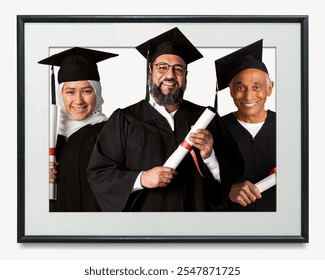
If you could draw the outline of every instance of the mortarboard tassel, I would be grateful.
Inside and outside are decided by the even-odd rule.
[[[54,68],[52,64],[51,69],[51,104],[55,105],[56,103],[55,85],[55,79]]]
[[[149,63],[150,47],[150,40],[148,40],[147,54],[146,67],[147,67],[146,72],[146,95],[145,100],[148,101],[149,101],[149,84],[148,80],[149,76],[149,67],[150,63]]]
[[[219,113],[218,112],[218,93],[219,91],[218,82],[216,82],[216,90],[215,94],[214,107],[215,112]]]

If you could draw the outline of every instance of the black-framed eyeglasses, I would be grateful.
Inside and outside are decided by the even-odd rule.
[[[186,67],[179,64],[171,65],[167,63],[163,62],[161,62],[153,65],[157,66],[156,67],[157,71],[161,74],[165,74],[169,71],[170,67],[172,67],[175,74],[179,76],[184,74],[186,70]]]

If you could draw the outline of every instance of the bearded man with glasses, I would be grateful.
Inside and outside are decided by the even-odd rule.
[[[174,28],[138,46],[137,50],[147,59],[147,86],[146,99],[123,109],[117,109],[111,116],[103,128],[94,149],[88,168],[88,179],[102,211],[144,211],[148,212],[179,211],[210,211],[212,205],[218,205],[223,199],[220,194],[223,188],[227,189],[240,178],[243,167],[242,159],[238,149],[232,137],[217,114],[213,120],[206,129],[199,129],[188,138],[193,144],[194,153],[188,153],[176,169],[164,166],[164,162],[174,152],[206,108],[182,99],[186,88],[187,68],[188,64],[204,57],[181,32],[178,28]]]

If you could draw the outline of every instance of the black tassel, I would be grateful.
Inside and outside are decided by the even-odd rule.
[[[55,85],[55,77],[53,65],[51,67],[51,104],[55,105],[56,103]]]
[[[145,100],[148,101],[149,101],[149,80],[148,82],[149,76],[150,64],[149,60],[150,62],[149,56],[150,58],[150,40],[148,40],[147,54],[146,67],[146,93]]]

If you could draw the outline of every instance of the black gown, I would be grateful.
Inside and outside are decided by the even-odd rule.
[[[264,124],[254,138],[252,136],[237,120],[233,113],[228,114],[222,117],[222,118],[235,140],[242,154],[245,164],[245,170],[243,176],[240,181],[248,180],[254,184],[268,176],[273,168],[276,167],[276,113],[272,111],[268,110],[267,117]],[[276,185],[262,193],[262,198],[249,205],[244,207],[237,203],[233,203],[228,198],[226,209],[230,211],[276,211]]]
[[[100,209],[93,193],[86,178],[87,168],[90,156],[98,134],[105,122],[102,122],[97,124],[84,126],[76,132],[71,135],[67,140],[63,135],[58,135],[56,150],[56,160],[59,164],[57,168],[58,172],[57,178],[57,187],[58,191],[57,200],[50,200],[50,212],[100,212]]]
[[[174,116],[175,128],[173,132],[165,118],[160,115],[147,101],[143,100],[124,109],[117,109],[107,121],[98,137],[88,168],[88,179],[102,211],[145,211],[149,212],[160,211],[209,211],[211,198],[215,203],[222,203],[216,193],[212,198],[210,190],[229,186],[233,181],[237,181],[242,173],[242,165],[241,156],[232,137],[221,121],[219,116],[215,117],[213,122],[207,127],[214,136],[215,152],[220,164],[222,187],[214,178],[203,162],[197,149],[195,149],[204,178],[198,173],[193,160],[189,153],[185,157],[178,167],[176,176],[167,188],[145,188],[139,191],[132,192],[135,181],[141,171],[150,169],[156,166],[162,166],[167,159],[184,139],[191,127],[206,108],[184,100],[182,104]]]

